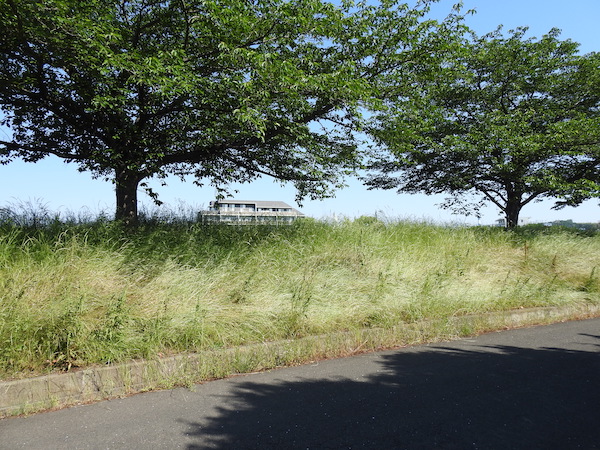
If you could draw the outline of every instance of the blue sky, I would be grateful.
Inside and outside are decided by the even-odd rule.
[[[108,182],[92,179],[89,173],[79,173],[74,165],[68,165],[53,157],[30,165],[17,160],[0,168],[0,207],[14,205],[24,202],[39,202],[54,211],[78,213],[82,211],[94,214],[103,211],[112,213],[114,206],[113,186]],[[581,53],[600,51],[600,33],[597,28],[600,17],[600,0],[463,0],[464,10],[477,9],[477,14],[467,17],[467,23],[481,35],[503,24],[505,30],[528,25],[530,36],[541,36],[554,27],[562,30],[561,37],[581,43]],[[381,213],[390,217],[441,222],[478,223],[478,219],[456,216],[438,207],[445,196],[399,195],[392,191],[367,191],[358,180],[349,179],[347,188],[338,192],[335,198],[318,201],[305,201],[301,209],[305,214],[318,218],[335,215],[351,217]],[[167,179],[167,186],[161,187],[159,182],[153,183],[166,207],[176,209],[182,204],[197,208],[206,207],[216,194],[211,187],[198,188],[190,181],[183,183],[175,179]],[[526,206],[521,215],[535,222],[570,219],[581,222],[600,222],[600,208],[597,201],[589,201],[576,208],[568,208],[558,211],[551,210],[551,200]],[[271,179],[263,179],[252,184],[237,186],[239,193],[234,196],[239,199],[280,200],[294,205],[295,191],[291,186],[282,187]],[[438,18],[442,18],[457,1],[441,0],[431,11]],[[480,224],[492,224],[500,215],[496,207],[484,209]],[[150,199],[140,192],[140,203],[153,207]],[[0,129],[0,137],[7,138],[7,131]]]

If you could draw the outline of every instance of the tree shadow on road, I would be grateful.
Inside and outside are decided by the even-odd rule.
[[[572,351],[550,348],[540,350],[506,346],[490,347],[473,346],[466,349],[430,347],[424,351],[385,352],[378,356],[379,367],[373,376],[360,379],[289,381],[272,384],[241,382],[230,397],[223,398],[218,414],[200,423],[190,422],[190,434],[195,443],[189,449],[219,448],[224,449],[337,449],[341,448],[400,449],[600,449],[600,336],[587,335],[584,339],[590,351]]]

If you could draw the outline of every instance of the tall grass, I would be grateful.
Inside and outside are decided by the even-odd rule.
[[[372,217],[332,224],[306,219],[288,227],[204,225],[195,222],[192,215],[181,217],[145,216],[137,230],[129,234],[107,219],[28,221],[7,210],[0,217],[0,378],[21,377],[46,371],[174,353],[225,347],[367,327],[390,327],[399,323],[489,311],[584,302],[599,302],[600,235],[566,232],[525,231],[512,233],[493,228],[442,227],[424,223],[379,221]]]

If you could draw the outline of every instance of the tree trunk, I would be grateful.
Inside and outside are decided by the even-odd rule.
[[[128,228],[132,228],[137,224],[138,218],[137,191],[138,185],[142,178],[139,173],[126,168],[120,168],[115,171],[116,210],[115,219],[122,222]]]
[[[506,229],[513,229],[517,227],[519,223],[519,217],[522,206],[521,199],[522,195],[514,192],[508,192],[508,199],[504,210],[506,222]]]

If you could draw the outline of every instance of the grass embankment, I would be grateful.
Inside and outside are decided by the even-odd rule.
[[[186,351],[196,351],[369,327],[387,328],[404,322],[526,307],[562,305],[585,302],[599,303],[600,234],[583,236],[568,232],[507,232],[494,228],[445,227],[405,222],[385,224],[368,217],[333,225],[309,220],[287,227],[257,227],[205,226],[187,221],[144,222],[136,232],[126,236],[116,224],[100,220],[84,223],[50,223],[40,226],[0,222],[0,380],[99,363],[116,362]]]

